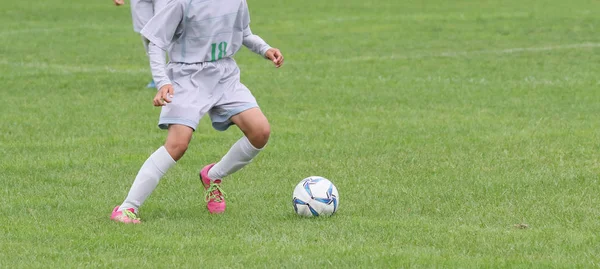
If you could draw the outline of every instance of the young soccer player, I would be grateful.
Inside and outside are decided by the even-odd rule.
[[[283,55],[278,49],[270,47],[263,39],[251,32],[249,25],[250,19],[246,0],[173,0],[150,20],[140,33],[149,40],[149,56],[153,77],[159,89],[153,100],[154,106],[162,106],[158,124],[160,128],[168,130],[165,144],[156,150],[144,163],[138,173],[124,202],[113,210],[111,219],[117,222],[130,223],[139,223],[138,209],[156,187],[160,179],[185,153],[195,130],[201,118],[207,113],[210,117],[215,130],[223,131],[233,124],[237,125],[244,134],[217,163],[204,166],[199,172],[200,181],[204,188],[209,213],[223,213],[226,207],[225,200],[221,186],[222,179],[249,164],[266,145],[270,134],[270,126],[252,94],[240,81],[240,71],[232,56],[240,49],[242,45],[272,61],[277,68],[283,64]],[[170,60],[166,69],[161,53],[167,49]]]
[[[135,33],[140,33],[145,24],[160,10],[165,7],[170,0],[132,0],[130,1],[133,26]],[[148,53],[148,45],[149,41],[142,36],[142,42],[145,49],[147,55]],[[120,6],[125,4],[125,0],[113,0],[116,6]],[[155,82],[152,81],[145,87],[150,88],[156,88]],[[167,58],[164,54],[162,58]]]

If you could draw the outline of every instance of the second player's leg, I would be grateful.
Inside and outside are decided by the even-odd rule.
[[[152,0],[131,0],[130,3],[131,7],[132,21],[134,30],[137,34],[142,30],[146,23],[153,17],[154,13],[154,8]]]
[[[170,0],[153,0],[153,13],[155,14],[162,10],[165,6],[166,7]]]
[[[166,2],[166,0],[155,1],[151,0],[130,0],[133,27],[135,32],[139,33],[150,19],[152,18],[155,13],[155,9],[156,3],[153,2]],[[148,45],[149,41],[142,36],[141,38],[146,54],[148,54]],[[148,88],[155,88],[155,83],[152,81],[145,86]]]

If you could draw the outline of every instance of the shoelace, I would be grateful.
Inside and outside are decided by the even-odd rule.
[[[209,187],[206,191],[205,197],[205,201],[208,202],[213,199],[217,202],[221,202],[226,195],[224,191],[221,189],[220,184],[211,183]]]
[[[124,215],[133,220],[140,220],[134,213],[128,210],[124,210],[123,213]]]

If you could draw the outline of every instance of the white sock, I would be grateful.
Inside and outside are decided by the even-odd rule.
[[[221,160],[217,163],[209,170],[208,177],[212,179],[221,179],[241,169],[252,161],[252,159],[263,149],[256,149],[245,136],[236,142]]]
[[[129,208],[133,208],[137,212],[139,208],[157,186],[161,177],[176,163],[164,147],[163,145],[151,155],[145,162],[140,169],[123,204],[120,206],[119,210],[123,210]]]

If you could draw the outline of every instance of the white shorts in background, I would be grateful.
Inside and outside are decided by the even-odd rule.
[[[231,58],[224,58],[217,61],[191,64],[181,63],[169,63],[167,67],[167,73],[173,84],[174,90],[174,96],[171,103],[166,104],[161,111],[159,122],[159,128],[166,129],[171,124],[179,124],[188,126],[195,130],[203,116],[208,113],[211,119],[213,128],[222,132],[234,123],[229,120],[233,116],[251,108],[258,107],[256,100],[248,88],[240,82],[240,71],[235,61]]]
[[[170,0],[132,0],[130,1],[132,17],[134,31],[138,33],[142,30],[145,25],[153,16],[157,12],[166,6]]]

